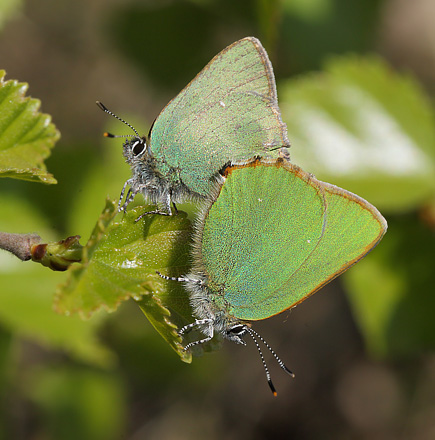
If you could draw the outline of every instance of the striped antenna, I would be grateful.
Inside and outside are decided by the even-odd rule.
[[[264,339],[261,335],[251,328],[247,327],[247,329],[248,333],[252,336],[253,334],[260,339],[263,343],[265,345],[276,360],[280,367],[288,374],[292,377],[294,378],[295,374],[288,369],[284,363],[270,346]]]
[[[137,138],[141,139],[141,137],[137,131],[132,125],[128,123],[123,119],[118,116],[109,110],[104,104],[99,101],[96,101],[97,106],[106,113],[117,119],[122,122],[126,125],[131,129],[133,130],[137,137]],[[112,138],[127,137],[131,137],[128,135],[115,135],[108,133],[104,133],[104,136]]]
[[[271,376],[265,361],[262,351],[256,338],[259,338],[274,357],[278,363],[281,368],[292,377],[295,377],[294,373],[293,373],[286,367],[284,363],[277,355],[267,342],[265,341],[263,337],[251,328],[247,326],[245,328],[255,343],[263,364],[268,384],[274,396],[278,395],[277,393],[271,379]]]
[[[254,335],[254,334],[258,334],[250,331],[252,330],[248,327],[245,328],[253,340],[256,346],[260,356],[265,371],[268,384],[274,396],[278,395],[277,394],[276,390],[272,382],[270,373],[264,358],[262,351],[258,342]]]

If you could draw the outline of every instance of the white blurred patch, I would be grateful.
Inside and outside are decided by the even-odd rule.
[[[343,87],[337,94],[336,99],[343,104],[344,112],[347,107],[351,108],[350,115],[353,119],[351,123],[355,132],[348,130],[328,113],[316,107],[300,106],[293,116],[298,118],[301,127],[306,140],[313,149],[316,158],[326,170],[337,175],[368,174],[377,171],[397,176],[410,175],[416,173],[424,173],[431,169],[431,159],[415,145],[413,141],[377,102],[369,95],[354,87]]]

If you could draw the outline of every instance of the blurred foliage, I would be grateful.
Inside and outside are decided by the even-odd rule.
[[[343,416],[324,396],[326,391],[354,399],[350,385],[349,349],[346,345],[337,357],[335,374],[319,353],[329,352],[346,332],[332,330],[336,322],[312,337],[321,347],[307,363],[307,350],[291,351],[292,362],[304,366],[291,389],[283,382],[280,402],[271,404],[265,385],[262,399],[261,370],[240,363],[249,353],[224,359],[229,349],[196,360],[190,365],[181,364],[170,348],[154,335],[153,325],[186,362],[190,360],[173,329],[190,321],[184,289],[177,283],[159,279],[154,270],[173,276],[184,273],[189,263],[185,242],[190,226],[186,217],[134,219],[146,208],[140,207],[114,219],[108,211],[100,218],[105,196],[115,200],[130,171],[122,160],[119,140],[104,140],[100,148],[81,135],[80,124],[85,124],[64,100],[51,107],[66,111],[76,131],[48,158],[58,134],[47,115],[38,113],[39,101],[24,96],[27,86],[9,79],[2,87],[0,127],[13,126],[20,137],[10,138],[11,131],[0,128],[0,173],[6,169],[1,157],[6,157],[9,177],[31,168],[33,173],[21,173],[28,180],[54,179],[46,171],[45,166],[59,179],[58,185],[34,185],[14,179],[0,179],[0,230],[21,233],[36,231],[47,242],[78,234],[89,238],[87,259],[64,273],[54,273],[34,264],[20,262],[0,252],[0,438],[92,439],[121,438],[127,430],[132,438],[171,438],[169,429],[177,430],[177,438],[230,437],[281,438],[293,432],[295,438],[381,438],[387,430],[391,439],[402,435],[390,425],[364,425],[357,416],[354,428],[341,427]],[[139,77],[152,100],[171,98],[224,46],[249,34],[259,37],[269,52],[277,78],[280,106],[289,129],[292,160],[321,179],[336,184],[367,198],[388,218],[389,230],[378,247],[341,278],[359,331],[371,358],[398,365],[393,377],[404,377],[401,387],[408,400],[380,386],[380,401],[390,395],[397,408],[396,419],[411,420],[405,431],[411,439],[420,426],[430,427],[433,413],[418,408],[433,408],[433,368],[419,369],[420,362],[435,352],[435,331],[431,312],[434,306],[435,152],[434,113],[431,99],[413,76],[396,72],[386,61],[369,53],[378,48],[379,15],[386,1],[308,0],[194,0],[114,2],[105,4],[92,28],[97,34],[79,34],[97,4],[46,1],[37,4],[44,22],[21,34],[32,37],[38,27],[47,29],[38,67],[30,63],[28,69],[41,69],[50,91],[58,69],[45,66],[53,60],[64,73],[80,77],[80,89],[87,90],[81,73],[93,70],[91,45],[103,53],[110,46],[135,79],[131,90],[136,91]],[[11,39],[9,6],[20,2],[0,2],[1,39]],[[119,99],[122,80],[117,69],[105,69],[103,75],[112,75],[108,99]],[[145,117],[126,119],[146,134],[154,109]],[[82,322],[76,314],[66,317],[53,313],[52,304],[57,285],[56,307],[64,313],[80,312],[91,319]],[[139,268],[120,268],[118,263],[134,252]],[[23,160],[22,154],[11,156],[15,141],[32,163],[11,164],[12,159]],[[68,76],[63,84],[71,100],[78,90]],[[59,55],[50,51],[65,35],[67,48]],[[180,250],[163,246],[168,236],[181,241]],[[286,335],[286,350],[293,342],[280,321],[276,335]],[[12,91],[23,103],[14,109],[9,103]],[[119,133],[119,122],[108,121],[107,131]],[[135,109],[140,92],[124,98]],[[298,340],[309,325],[304,323],[295,329]],[[236,430],[238,420],[247,420],[244,432]],[[150,248],[140,247],[142,239],[152,241]],[[188,400],[197,404],[189,408],[181,403]],[[299,316],[293,311],[287,327]],[[25,40],[31,54],[33,40]],[[362,418],[361,405],[353,411]],[[9,70],[6,57],[0,67]],[[145,322],[138,305],[152,324]],[[29,26],[28,17],[18,25]],[[103,50],[94,42],[104,40]],[[42,131],[26,131],[31,125]],[[400,386],[387,381],[394,391]],[[287,416],[294,413],[297,423]]]
[[[268,52],[278,79],[293,73],[319,68],[323,55],[329,52],[339,53],[368,49],[374,37],[373,30],[381,0],[370,0],[362,2],[349,2],[345,0],[240,0],[201,0],[193,1],[181,0],[172,2],[147,1],[118,6],[116,12],[112,13],[107,21],[106,28],[111,40],[121,53],[155,84],[168,88],[175,93],[190,81],[210,59],[212,55],[218,53],[223,47],[221,35],[226,35],[225,41],[229,43],[249,35],[259,36]],[[141,49],[141,41],[154,42],[158,34],[158,44],[149,44]],[[138,50],[143,52],[146,56],[138,56]],[[165,48],[163,57],[161,48]]]
[[[433,267],[435,244],[433,225],[428,225],[415,212],[389,219],[388,236],[370,258],[363,260],[355,270],[349,272],[344,279],[356,318],[365,337],[368,347],[373,355],[380,357],[410,357],[435,349],[435,322],[433,318],[435,307],[435,297],[430,287],[435,285],[435,272]]]
[[[0,177],[11,177],[19,179],[34,181],[50,184],[57,183],[51,174],[47,173],[43,162],[49,155],[51,149],[60,136],[54,125],[50,123],[51,119],[49,115],[37,113],[40,104],[39,100],[23,97],[29,85],[14,80],[4,81],[5,70],[0,70]]]
[[[115,440],[120,438],[124,428],[125,412],[125,398],[122,384],[116,377],[98,372],[61,367],[48,370],[43,368],[32,371],[24,385],[30,389],[30,400],[40,408],[42,422],[47,428],[45,434],[49,438],[71,440],[82,438],[109,440]]]
[[[20,9],[22,5],[22,0],[2,0],[0,3],[0,29],[2,28],[6,21],[11,19],[18,14],[18,12]]]
[[[330,60],[322,72],[286,81],[280,88],[281,109],[294,145],[291,154],[292,160],[321,179],[345,188],[367,199],[385,214],[407,211],[417,208],[435,196],[435,135],[434,114],[432,106],[415,80],[408,76],[395,74],[380,58],[343,57]]]
[[[304,1],[283,0],[282,20],[279,33],[278,72],[278,77],[286,77],[291,73],[298,73],[321,68],[325,55],[364,52],[372,49],[376,36],[376,28],[379,12],[382,5],[382,0],[371,0],[350,2],[345,0],[312,0]]]

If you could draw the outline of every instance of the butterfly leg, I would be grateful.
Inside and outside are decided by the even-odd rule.
[[[171,215],[163,211],[156,209],[157,210],[149,211],[148,211],[139,215],[140,216],[135,219],[135,222],[137,222],[143,218],[144,217],[148,215],[154,214],[170,216],[168,215]]]
[[[189,343],[183,348],[183,351],[187,351],[191,347],[205,343],[209,341],[213,338],[214,334],[213,320],[210,318],[201,319],[201,320],[197,319],[192,323],[185,326],[181,328],[179,332],[178,332],[181,337],[186,331],[190,331],[194,327],[199,326],[208,325],[208,330],[209,331],[205,332],[206,336],[205,338]]]
[[[121,206],[122,199],[127,185],[133,183],[131,182],[133,181],[129,180],[124,184],[123,190],[122,188],[120,199],[118,205],[118,211],[126,211],[128,205],[133,201],[135,197],[146,185],[140,185],[134,188],[134,189],[130,188],[127,193],[125,201]]]
[[[119,211],[123,211],[126,212],[126,209],[129,204],[133,201],[136,194],[136,192],[135,192],[130,188],[127,193],[125,202],[124,203],[119,209]]]
[[[168,194],[165,200],[164,205],[166,211],[158,209],[151,211],[146,212],[142,214],[135,220],[136,222],[140,220],[142,218],[147,215],[154,214],[170,216],[172,216],[171,203],[170,195]],[[143,185],[141,186],[145,186],[147,185]],[[178,212],[177,210],[176,213]]]
[[[125,182],[121,192],[120,197],[118,203],[118,212],[123,211],[125,212],[128,206],[134,199],[136,195],[146,189],[150,190],[150,184],[138,184],[133,188],[129,188],[123,205],[122,202],[127,185],[134,185],[134,179],[130,179]],[[164,201],[164,206],[165,210],[156,209],[156,210],[146,212],[142,214],[135,220],[136,222],[143,218],[146,215],[155,214],[172,216],[171,203],[171,198],[170,194],[167,194]],[[178,211],[175,204],[173,203],[175,214],[179,212]]]
[[[185,277],[172,277],[164,275],[158,271],[156,271],[156,274],[160,276],[162,278],[166,280],[176,281],[180,282],[187,281],[187,278]]]
[[[199,326],[201,327],[207,325],[206,331],[203,332],[206,336],[205,338],[189,343],[183,348],[184,352],[193,346],[202,344],[209,341],[213,338],[214,334],[214,318],[206,318],[202,319],[197,319],[192,323],[186,325],[181,328],[177,333],[181,336],[190,331],[195,327]],[[194,282],[197,284],[202,284],[202,280],[193,280],[187,277],[172,277],[161,274],[159,271],[155,271],[162,279],[180,282]]]
[[[210,318],[207,318],[199,320],[200,319],[198,319],[191,323],[184,326],[179,330],[178,334],[181,335],[185,334],[187,332],[191,331],[194,327],[212,323],[212,321]]]
[[[126,209],[123,208],[126,207],[126,202],[121,208],[121,205],[124,195],[126,187],[132,183],[132,179],[128,179],[124,184],[123,188],[122,188],[118,203],[118,210],[119,212]],[[129,200],[131,192],[131,190],[130,188],[127,194],[126,201]]]

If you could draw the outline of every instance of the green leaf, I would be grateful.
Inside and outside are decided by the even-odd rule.
[[[51,184],[56,183],[54,177],[46,171],[44,160],[50,155],[51,149],[60,136],[59,132],[51,122],[51,117],[46,114],[39,113],[40,101],[35,99],[24,96],[29,86],[25,83],[19,83],[15,80],[4,81],[5,70],[0,70],[0,177],[8,177]]]
[[[67,282],[58,291],[55,302],[56,311],[67,314],[78,313],[85,318],[102,308],[110,312],[115,311],[122,301],[132,298],[137,301],[142,310],[155,328],[179,355],[185,362],[190,362],[191,355],[183,351],[176,329],[180,326],[193,320],[186,291],[178,282],[164,280],[156,274],[156,270],[168,275],[180,275],[187,272],[191,229],[189,221],[185,213],[180,213],[176,216],[149,215],[137,220],[141,213],[151,210],[148,206],[129,210],[120,221],[109,224],[116,212],[115,202],[108,202],[96,228],[83,253],[83,264],[72,266],[69,271],[70,276]]]
[[[382,60],[375,58],[361,58],[353,57],[335,58],[326,63],[325,72],[288,81],[280,88],[280,104],[292,144],[291,157],[293,161],[321,179],[345,188],[367,199],[382,211],[396,212],[410,210],[431,199],[435,192],[435,130],[433,109],[421,89],[411,77],[395,73]]]
[[[381,244],[366,258],[361,261],[343,276],[354,314],[362,332],[367,347],[371,354],[379,358],[410,357],[429,351],[435,350],[435,322],[434,318],[435,302],[434,288],[435,282],[435,273],[433,265],[435,258],[435,238],[432,227],[414,214],[389,219],[389,229]]]

